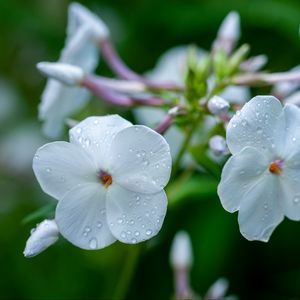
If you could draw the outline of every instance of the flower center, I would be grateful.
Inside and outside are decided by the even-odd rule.
[[[112,184],[112,176],[109,174],[103,171],[100,171],[99,176],[99,178],[106,189],[107,188]]]
[[[272,174],[279,175],[281,174],[282,170],[283,162],[280,160],[276,160],[272,162],[269,166],[269,170]]]

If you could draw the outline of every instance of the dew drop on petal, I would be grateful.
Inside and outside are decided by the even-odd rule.
[[[141,235],[140,234],[140,232],[139,231],[135,231],[134,235],[137,236]]]
[[[98,243],[96,239],[97,238],[93,238],[89,241],[89,245],[90,249],[96,249],[98,245]]]
[[[126,238],[126,234],[123,230],[121,233],[121,238]]]
[[[297,204],[300,202],[300,196],[295,196],[293,200],[294,203]]]
[[[48,167],[47,169],[46,167],[46,172],[49,173],[53,170],[52,169]]]
[[[98,221],[96,226],[98,226],[96,227],[100,229],[102,226],[102,222]]]
[[[136,244],[137,242],[138,241],[134,238],[131,239],[132,244]]]
[[[146,232],[146,235],[150,236],[152,234],[152,230],[150,229],[149,228]]]

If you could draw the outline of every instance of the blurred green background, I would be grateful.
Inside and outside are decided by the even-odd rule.
[[[34,259],[25,259],[22,254],[30,230],[38,220],[24,224],[23,220],[29,213],[54,201],[42,192],[31,170],[31,158],[36,148],[47,141],[41,134],[37,116],[37,106],[46,80],[34,69],[38,61],[56,61],[63,46],[69,1],[55,0],[0,0],[0,192],[0,299],[112,299],[120,285],[120,276],[126,263],[134,254],[136,246],[124,245],[118,242],[104,250],[96,251],[86,251],[78,249],[62,239],[54,246]],[[200,176],[186,184],[186,190],[176,194],[177,203],[169,210],[162,230],[158,237],[145,244],[132,278],[128,283],[127,299],[170,299],[173,293],[173,277],[169,262],[169,251],[173,236],[179,229],[184,229],[191,234],[195,259],[192,271],[192,286],[197,293],[203,295],[212,283],[221,276],[230,279],[230,293],[236,294],[242,299],[300,299],[300,223],[285,220],[275,231],[269,243],[249,242],[240,235],[237,222],[237,215],[228,213],[223,210],[216,195],[216,182]],[[267,54],[269,58],[267,69],[271,71],[286,70],[299,63],[300,41],[298,34],[300,19],[300,0],[224,0],[220,1],[214,0],[139,0],[125,1],[92,0],[80,2],[99,14],[111,28],[112,37],[122,57],[134,69],[141,72],[151,69],[162,52],[175,45],[194,43],[208,50],[221,21],[231,9],[240,12],[242,25],[242,41],[251,44],[251,54]],[[99,71],[105,74],[110,74],[101,60]]]

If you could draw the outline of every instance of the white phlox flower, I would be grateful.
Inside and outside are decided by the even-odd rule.
[[[44,192],[59,200],[55,217],[60,233],[73,244],[84,249],[99,249],[107,246],[118,240],[125,243],[137,243],[148,239],[157,234],[162,225],[167,207],[167,198],[163,189],[169,180],[171,169],[171,158],[169,146],[163,137],[149,128],[141,125],[134,125],[117,115],[111,115],[100,117],[90,117],[81,122],[70,130],[70,142],[54,142],[45,145],[38,150],[33,161],[33,170]]]
[[[300,220],[300,109],[292,104],[286,104],[283,108],[281,103],[274,96],[257,96],[248,102],[230,121],[227,128],[227,144],[232,156],[226,163],[223,169],[220,183],[218,187],[218,194],[224,208],[230,212],[239,211],[238,218],[241,234],[249,240],[268,241],[273,231],[285,216],[293,220]]]
[[[53,220],[44,220],[44,221],[37,225],[37,227],[31,230],[31,234],[29,238],[26,243],[26,246],[24,252],[24,256],[27,257],[33,257],[39,254],[45,250],[57,241],[59,237],[59,233],[57,225],[55,221]]]
[[[107,37],[109,33],[107,28],[101,19],[78,3],[72,3],[69,7],[69,14],[66,41],[58,62],[78,66],[86,73],[92,73],[98,65],[99,59],[99,41]],[[40,120],[44,121],[43,130],[46,135],[52,138],[60,136],[63,132],[64,122],[65,118],[70,116],[80,110],[87,103],[90,93],[85,89],[77,86],[73,87],[67,86],[53,79],[49,79],[41,98],[41,103],[39,107],[39,116]]]

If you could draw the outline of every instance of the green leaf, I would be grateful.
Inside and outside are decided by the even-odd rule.
[[[24,225],[33,222],[41,220],[39,219],[53,218],[55,210],[56,205],[53,203],[52,203],[40,208],[26,216],[22,221],[23,226]]]

